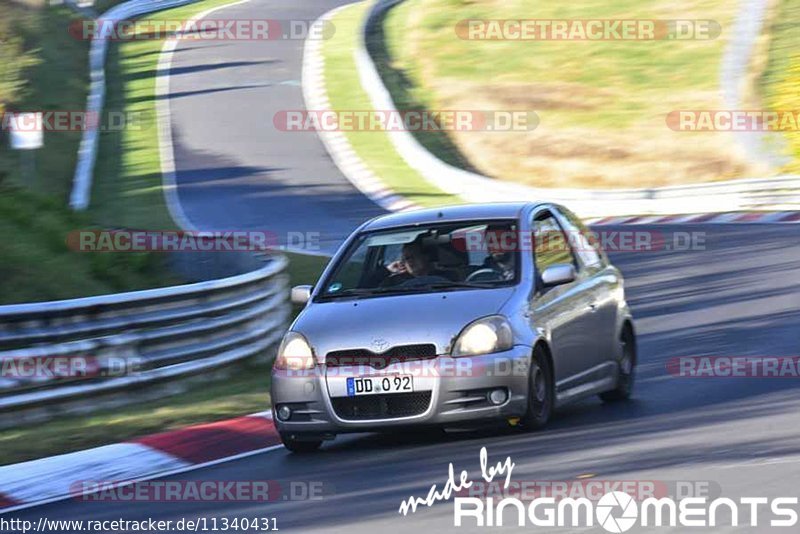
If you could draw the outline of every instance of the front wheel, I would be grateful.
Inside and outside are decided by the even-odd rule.
[[[616,388],[610,391],[602,393],[598,396],[605,402],[611,402],[629,399],[633,391],[634,379],[634,374],[636,363],[636,344],[634,335],[630,327],[626,327],[620,337],[622,357],[619,363],[619,373]]]
[[[322,440],[305,440],[297,439],[296,436],[284,433],[280,433],[280,438],[284,446],[290,451],[294,453],[308,453],[313,452],[319,449],[322,443]]]
[[[529,374],[528,407],[527,412],[521,421],[523,428],[532,430],[544,427],[550,419],[553,409],[555,395],[554,392],[553,375],[548,357],[542,347],[536,347],[532,356]]]

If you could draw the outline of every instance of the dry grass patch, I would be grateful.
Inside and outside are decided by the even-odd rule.
[[[535,2],[531,0],[408,0],[392,10],[384,23],[391,66],[402,73],[408,85],[390,87],[398,104],[412,102],[428,109],[533,110],[541,120],[536,130],[509,132],[449,132],[448,137],[472,167],[489,176],[537,186],[612,188],[649,187],[750,177],[767,171],[749,164],[732,134],[725,132],[677,132],[667,127],[666,116],[673,110],[722,110],[719,65],[739,6],[720,0],[686,0],[670,1],[616,0],[612,3],[595,0],[571,4]],[[463,19],[698,19],[718,21],[722,28],[721,37],[711,40],[671,41],[468,41],[457,38],[454,27]]]

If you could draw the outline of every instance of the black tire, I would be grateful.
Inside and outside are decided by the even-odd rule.
[[[299,440],[294,437],[284,433],[280,433],[280,438],[285,448],[294,453],[309,453],[317,451],[320,447],[322,443],[322,440]]]
[[[616,402],[629,399],[633,392],[635,370],[637,359],[636,344],[635,337],[631,328],[627,325],[620,336],[620,341],[622,348],[622,358],[619,363],[619,375],[617,385],[615,389],[599,394],[600,398],[605,402]]]
[[[521,426],[527,430],[534,430],[544,427],[549,421],[553,411],[555,396],[553,377],[550,361],[545,351],[541,346],[537,346],[534,350],[531,360],[529,375],[528,405],[526,413],[521,421]]]

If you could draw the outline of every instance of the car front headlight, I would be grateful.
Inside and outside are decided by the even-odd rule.
[[[293,371],[313,369],[317,363],[311,347],[303,335],[290,331],[284,337],[280,345],[276,359],[273,368],[280,370],[289,370]]]
[[[452,350],[452,357],[472,356],[504,351],[513,347],[513,334],[511,326],[506,318],[500,315],[487,317],[474,321],[464,328],[456,340]]]

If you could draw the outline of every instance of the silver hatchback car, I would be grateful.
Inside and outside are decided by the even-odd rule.
[[[461,427],[492,419],[527,428],[542,427],[556,407],[596,393],[608,401],[630,397],[637,354],[633,321],[625,300],[622,275],[610,263],[592,235],[572,212],[553,203],[495,203],[435,208],[383,216],[364,223],[343,243],[315,285],[292,288],[292,301],[307,304],[282,340],[273,368],[272,399],[275,424],[287,449],[298,452],[311,451],[339,433],[377,431],[410,426]]]

